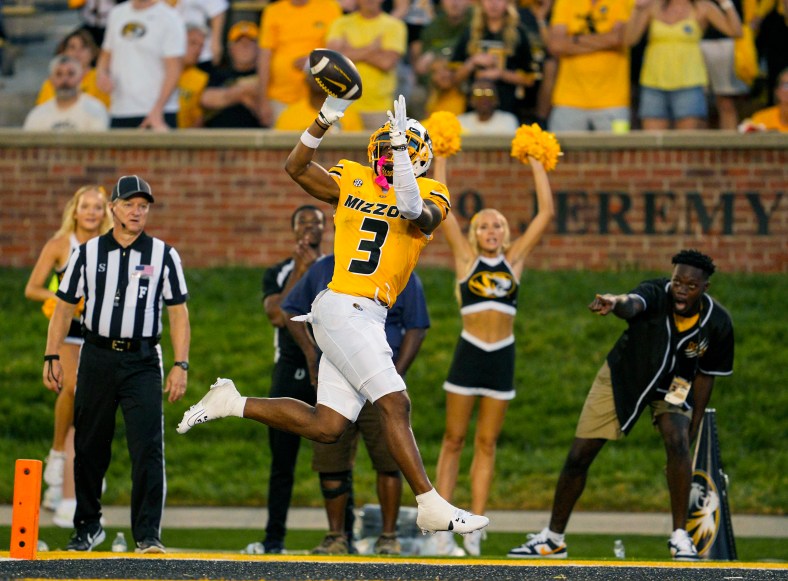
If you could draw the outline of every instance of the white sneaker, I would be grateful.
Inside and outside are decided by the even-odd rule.
[[[467,534],[463,538],[463,545],[468,555],[475,556],[480,556],[481,552],[481,542],[486,539],[486,531],[480,529]]]
[[[55,525],[61,528],[73,528],[74,526],[73,520],[76,507],[76,499],[72,498],[73,499],[62,499],[58,505],[52,520]]]
[[[241,418],[245,401],[239,393],[230,379],[218,378],[204,397],[198,403],[191,406],[185,413],[177,428],[177,433],[184,434],[196,425],[217,419],[235,415]]]
[[[62,498],[62,484],[57,486],[48,486],[44,493],[42,500],[42,507],[51,511],[55,511],[60,503]]]
[[[56,451],[51,449],[46,459],[46,466],[43,473],[43,480],[48,486],[55,487],[62,487],[64,476],[64,470],[66,457],[66,453],[61,451]]]
[[[264,543],[258,541],[258,542],[249,543],[244,549],[240,551],[241,554],[256,555],[266,554]]]
[[[489,519],[484,516],[476,515],[461,509],[459,509],[444,501],[446,503],[437,510],[429,510],[420,506],[418,509],[417,520],[417,526],[421,529],[423,534],[430,533],[434,533],[438,531],[449,531],[459,534],[466,534],[485,527],[489,524]]]
[[[691,536],[683,529],[676,529],[672,534],[668,542],[668,546],[673,559],[679,561],[696,561],[700,559],[697,549]]]
[[[441,556],[462,557],[466,556],[466,552],[456,544],[453,533],[448,531],[440,531],[435,534],[435,554]]]
[[[556,543],[549,538],[549,528],[547,527],[538,533],[534,534],[529,534],[527,542],[519,546],[512,549],[508,552],[508,557],[516,558],[553,559],[563,559],[567,558],[567,547],[565,542]]]

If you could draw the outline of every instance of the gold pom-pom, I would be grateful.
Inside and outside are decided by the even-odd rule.
[[[461,148],[461,126],[457,118],[453,113],[446,111],[438,111],[433,113],[425,120],[423,124],[431,137],[434,155],[440,157],[448,157],[457,153]]]
[[[556,166],[558,158],[562,154],[560,146],[554,134],[541,129],[537,123],[530,125],[523,125],[518,128],[512,142],[511,155],[523,163],[528,163],[528,158],[532,157],[542,163],[546,171],[552,171]]]
[[[54,312],[57,301],[55,298],[48,298],[42,303],[41,309],[44,315],[49,319],[51,319]]]

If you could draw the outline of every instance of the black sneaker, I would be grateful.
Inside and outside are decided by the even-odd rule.
[[[66,551],[91,551],[105,540],[106,536],[105,532],[100,523],[93,523],[84,525],[76,529],[66,547]]]
[[[165,547],[158,538],[150,537],[136,543],[136,553],[151,554],[161,554],[166,552]]]

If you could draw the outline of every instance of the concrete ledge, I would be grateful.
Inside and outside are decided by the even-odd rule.
[[[0,129],[0,147],[27,148],[40,147],[89,148],[142,149],[291,149],[301,132],[284,132],[264,129],[212,130],[185,130],[159,133],[137,130],[120,129],[96,133],[47,133],[27,132],[20,129]],[[558,138],[564,151],[646,150],[708,149],[717,150],[769,149],[782,150],[788,149],[788,135],[774,132],[745,134],[729,131],[665,132],[637,132],[621,135],[595,133],[557,133]],[[501,136],[468,136],[463,138],[462,149],[468,151],[509,151],[512,138]],[[367,148],[369,132],[358,132],[325,137],[326,147],[345,148]]]
[[[212,528],[223,529],[244,528],[264,530],[267,519],[267,509],[255,507],[166,507],[162,525],[165,528]],[[602,534],[660,535],[669,536],[672,530],[669,513],[635,513],[575,512],[572,517],[567,533]],[[490,530],[496,532],[530,533],[540,530],[547,524],[550,514],[546,511],[504,511],[494,510],[487,513],[491,521]],[[788,538],[788,516],[733,515],[733,528],[736,537]],[[289,529],[322,530],[327,528],[326,512],[321,508],[293,508],[289,511],[287,525]],[[112,527],[128,527],[130,519],[130,506],[109,506],[104,509],[106,525]],[[0,506],[0,525],[10,526],[12,517],[12,506]],[[52,526],[52,512],[41,510],[40,526]]]

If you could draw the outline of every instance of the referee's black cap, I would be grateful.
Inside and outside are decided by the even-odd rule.
[[[154,201],[150,186],[145,180],[135,175],[129,176],[122,176],[112,190],[111,201],[115,201],[119,199],[125,200],[135,196],[141,195],[149,200],[152,204]]]

